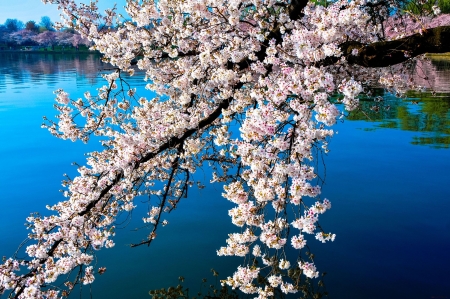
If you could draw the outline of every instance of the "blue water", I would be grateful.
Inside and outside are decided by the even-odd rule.
[[[412,105],[409,100],[392,99],[394,110],[378,119],[366,120],[347,120],[335,127],[339,132],[331,141],[329,154],[325,157],[326,180],[322,194],[332,201],[333,208],[322,217],[321,226],[337,234],[335,243],[324,244],[310,240],[310,246],[320,271],[326,271],[325,284],[331,298],[450,298],[450,151],[445,141],[449,134],[449,118],[448,99],[436,98],[427,100],[419,98],[419,103]],[[31,212],[47,213],[45,205],[64,200],[59,191],[64,172],[73,177],[76,172],[71,162],[83,163],[85,152],[101,148],[95,141],[88,144],[58,140],[40,127],[44,115],[51,118],[55,115],[53,90],[63,88],[76,98],[89,89],[92,93],[103,83],[98,77],[99,70],[106,68],[95,55],[77,56],[14,54],[0,53],[0,202],[0,256],[11,256],[26,236],[25,219]],[[106,266],[107,272],[97,278],[90,291],[85,285],[83,292],[86,296],[91,291],[94,298],[150,298],[148,290],[176,285],[178,276],[184,276],[191,295],[199,291],[202,277],[212,278],[209,270],[214,267],[222,278],[231,275],[239,262],[239,258],[217,257],[216,250],[223,246],[228,233],[236,231],[226,213],[232,205],[220,196],[222,190],[220,185],[207,185],[206,189],[192,192],[167,219],[170,225],[159,229],[157,240],[149,247],[129,248],[129,244],[139,242],[149,231],[141,228],[146,204],[134,211],[131,218],[123,218],[124,225],[118,225],[115,248],[99,251],[96,267]],[[416,127],[401,125],[415,119],[418,114],[421,120],[436,121],[437,125]],[[208,173],[199,171],[196,176],[209,181]],[[145,84],[132,76],[131,81],[141,86]],[[418,137],[428,141],[417,144]]]

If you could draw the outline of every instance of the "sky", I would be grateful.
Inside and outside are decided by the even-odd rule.
[[[30,20],[33,20],[39,23],[42,16],[48,16],[53,22],[60,20],[59,12],[57,9],[57,5],[45,5],[39,0],[0,0],[0,24],[4,24],[7,18],[13,19],[17,19],[25,23]],[[125,4],[125,0],[99,0],[99,8],[104,9],[111,7],[116,3],[118,8],[121,8],[121,13],[124,14],[124,10],[122,8]],[[80,1],[83,2],[88,3],[88,0],[84,1]]]

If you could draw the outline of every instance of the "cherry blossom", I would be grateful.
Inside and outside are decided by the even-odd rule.
[[[329,153],[328,144],[334,133],[332,126],[349,111],[358,109],[359,97],[373,84],[383,84],[391,91],[400,93],[414,85],[409,82],[406,65],[428,51],[449,51],[448,45],[428,43],[428,38],[450,35],[449,27],[429,28],[426,34],[411,32],[411,36],[386,38],[384,21],[392,16],[393,1],[339,0],[324,6],[304,0],[253,1],[165,0],[127,1],[126,10],[132,20],[122,20],[113,7],[100,15],[95,1],[87,5],[71,0],[42,0],[56,5],[66,16],[63,22],[54,25],[71,27],[92,44],[115,69],[103,77],[106,83],[94,93],[87,91],[82,98],[75,98],[63,90],[55,91],[58,115],[56,120],[47,119],[43,125],[55,137],[88,143],[93,135],[101,137],[103,150],[89,153],[86,163],[78,167],[79,176],[63,180],[65,200],[47,208],[54,213],[49,216],[30,215],[27,219],[30,243],[26,247],[27,259],[9,258],[0,267],[0,292],[14,298],[59,298],[67,296],[77,283],[89,284],[95,281],[95,272],[104,273],[104,268],[94,269],[94,254],[98,249],[114,247],[115,219],[121,213],[132,211],[140,203],[139,196],[151,198],[147,214],[142,220],[149,229],[147,236],[131,246],[147,245],[157,239],[157,229],[169,224],[164,215],[173,211],[191,188],[204,186],[196,177],[196,170],[210,166],[212,173],[210,182],[224,184],[223,198],[236,205],[227,212],[239,232],[231,232],[225,246],[216,251],[220,256],[244,256],[242,264],[222,284],[262,298],[272,297],[274,287],[287,294],[299,291],[304,280],[319,277],[312,255],[302,249],[316,242],[313,236],[321,242],[335,241],[336,235],[322,228],[319,221],[331,207],[330,200],[321,197],[321,176],[316,167],[319,153]],[[126,76],[142,76],[148,89],[156,95],[152,98],[141,97],[137,89],[127,84]],[[78,268],[79,275],[61,288],[51,285],[62,275]],[[410,47],[409,39],[427,44],[422,47]]]

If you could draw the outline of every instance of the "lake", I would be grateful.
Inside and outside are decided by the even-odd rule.
[[[408,93],[408,98],[400,99],[376,89],[374,94],[385,96],[377,111],[370,110],[374,102],[362,101],[366,114],[354,113],[334,128],[338,133],[330,142],[330,152],[324,159],[326,167],[326,182],[323,188],[323,196],[332,200],[333,208],[321,217],[321,226],[337,235],[335,242],[326,244],[311,239],[309,243],[320,272],[328,272],[324,281],[330,298],[450,298],[450,95],[450,64],[445,60],[429,62],[420,66],[424,73],[417,79],[420,84],[432,87],[438,92]],[[84,153],[101,148],[95,140],[86,145],[82,143],[58,140],[40,127],[44,115],[50,118],[55,116],[53,91],[62,87],[76,99],[89,89],[92,93],[104,83],[99,76],[109,66],[100,62],[99,56],[91,55],[0,53],[0,202],[0,256],[11,256],[26,237],[25,218],[32,212],[48,213],[44,206],[63,200],[60,190],[64,172],[73,177],[77,173],[72,161],[81,164],[85,161]],[[234,205],[221,197],[221,185],[208,185],[205,189],[192,192],[167,219],[170,225],[159,229],[158,238],[148,247],[129,248],[129,244],[138,242],[148,234],[141,221],[146,211],[146,202],[130,216],[119,219],[115,247],[98,252],[95,267],[107,267],[105,274],[98,276],[91,288],[84,286],[83,294],[95,298],[150,298],[148,290],[176,285],[178,276],[183,275],[193,297],[200,290],[202,277],[212,279],[210,269],[215,268],[223,279],[231,275],[241,259],[216,256],[216,250],[225,245],[226,234],[238,231],[229,221],[228,210]],[[131,76],[130,81],[140,87],[141,95],[152,96],[141,89],[147,83]],[[208,172],[202,174],[209,181]]]

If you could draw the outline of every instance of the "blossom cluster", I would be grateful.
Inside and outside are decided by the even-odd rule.
[[[44,3],[56,3],[67,16],[64,25],[73,27],[104,55],[103,59],[118,69],[103,76],[106,83],[93,94],[86,92],[82,98],[74,99],[63,90],[56,91],[57,121],[47,120],[43,126],[58,138],[88,142],[92,135],[101,136],[104,149],[90,153],[85,166],[79,166],[79,176],[64,181],[66,200],[47,208],[55,212],[50,216],[29,216],[28,220],[32,244],[25,248],[30,260],[9,259],[0,266],[0,293],[10,290],[17,298],[58,298],[66,295],[76,283],[90,284],[94,281],[93,253],[97,250],[114,246],[114,221],[119,213],[132,211],[138,203],[135,198],[145,195],[152,199],[148,214],[143,221],[151,230],[146,239],[134,245],[150,244],[156,237],[156,228],[169,224],[161,215],[173,211],[194,184],[202,188],[202,183],[194,179],[195,171],[209,162],[213,170],[212,182],[225,182],[223,197],[236,205],[227,213],[240,232],[230,233],[225,246],[218,250],[218,255],[247,257],[234,274],[221,282],[248,294],[256,294],[261,299],[273,296],[273,287],[287,294],[300,291],[302,281],[300,273],[311,279],[319,275],[313,260],[302,251],[310,234],[322,242],[335,241],[335,234],[323,231],[318,218],[332,207],[330,201],[321,197],[320,178],[316,165],[318,152],[328,153],[328,142],[334,134],[332,127],[344,112],[358,109],[358,98],[368,83],[388,79],[388,71],[367,69],[349,64],[340,46],[349,40],[365,43],[377,42],[384,30],[380,23],[373,22],[367,6],[370,0],[338,0],[323,6],[309,2],[293,16],[289,7],[302,1],[185,0],[127,1],[126,9],[132,21],[120,21],[115,9],[107,10],[103,16],[99,14],[95,2],[85,5],[72,0],[43,0]],[[147,82],[146,88],[156,95],[153,99],[138,96],[139,91],[125,83],[125,75],[142,75]],[[61,276],[78,267],[81,274],[63,290],[50,285]],[[351,55],[360,55],[357,49]]]

